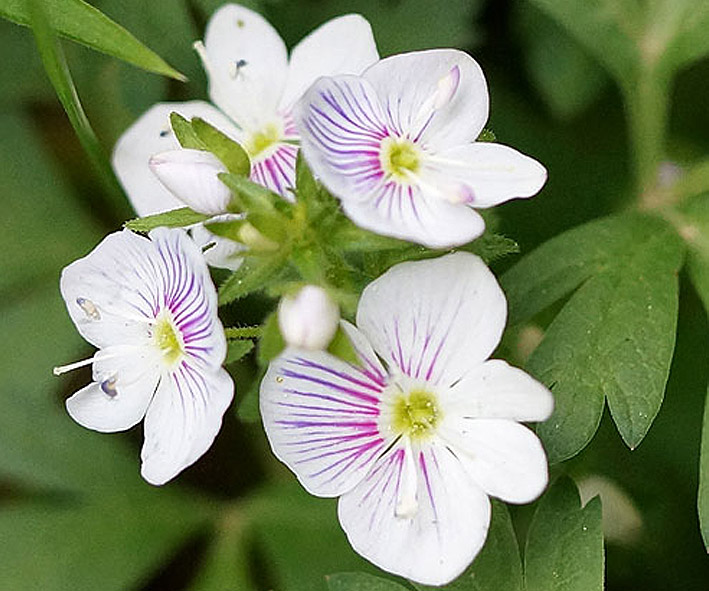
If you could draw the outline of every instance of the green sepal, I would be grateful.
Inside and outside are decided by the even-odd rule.
[[[287,261],[279,252],[273,255],[246,256],[242,265],[219,287],[219,305],[223,305],[245,296],[252,292],[265,289],[274,281],[285,266]]]
[[[170,115],[170,124],[175,135],[182,148],[189,149],[205,150],[207,149],[205,145],[198,137],[189,121],[176,112],[172,112]]]
[[[337,329],[335,335],[327,348],[327,352],[347,363],[360,366],[361,362],[351,341],[343,329],[341,325]]]
[[[246,177],[250,174],[251,167],[249,158],[242,146],[214,127],[199,117],[195,117],[191,121],[192,128],[198,140],[202,142],[206,150],[214,154],[226,167],[229,172],[239,176]]]
[[[207,220],[210,216],[196,212],[187,207],[177,209],[161,213],[130,220],[125,223],[124,227],[137,232],[147,232],[158,227],[167,227],[172,228],[189,226]]]
[[[493,131],[488,128],[484,128],[476,140],[478,142],[495,142],[497,138]]]

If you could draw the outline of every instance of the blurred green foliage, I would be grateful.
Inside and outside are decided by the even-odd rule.
[[[527,0],[513,1],[453,0],[444,6],[422,0],[254,0],[245,4],[264,12],[291,45],[328,17],[359,11],[371,21],[382,54],[442,45],[468,49],[484,67],[491,92],[491,127],[499,140],[543,161],[551,175],[539,197],[497,207],[497,231],[519,243],[523,255],[565,231],[504,276],[517,329],[551,327],[530,365],[545,376],[545,350],[569,349],[589,329],[599,335],[591,349],[573,348],[574,362],[559,369],[554,381],[568,380],[574,421],[595,395],[591,444],[572,459],[553,468],[559,479],[535,507],[510,511],[496,502],[489,543],[463,578],[449,587],[455,591],[525,589],[592,590],[602,585],[598,500],[580,507],[569,473],[579,482],[589,475],[604,475],[625,492],[643,520],[638,536],[624,542],[607,540],[607,589],[706,590],[709,571],[697,514],[697,488],[705,539],[709,544],[709,425],[699,457],[708,376],[709,227],[706,161],[709,150],[709,35],[708,0]],[[138,433],[102,435],[77,427],[63,411],[63,399],[89,380],[86,371],[64,380],[51,377],[51,367],[92,354],[67,317],[58,290],[59,271],[132,216],[125,198],[109,190],[89,164],[47,79],[30,30],[0,20],[0,45],[4,58],[0,96],[0,192],[5,220],[0,238],[0,335],[0,589],[169,591],[336,591],[412,589],[409,583],[383,575],[351,551],[337,523],[334,502],[310,497],[271,455],[256,419],[256,358],[272,355],[276,336],[250,355],[251,345],[234,346],[232,371],[237,383],[237,401],[212,451],[171,485],[154,490],[138,476]],[[206,98],[206,80],[192,46],[219,0],[100,0],[94,5],[190,79],[184,83],[153,75],[69,41],[61,42],[81,100],[105,152],[136,117],[156,101]],[[636,370],[641,366],[606,349],[625,331],[635,335],[642,361],[659,356],[645,376],[628,375],[629,401],[650,396],[646,420],[639,428],[621,419],[603,383],[588,384],[577,372],[590,362],[601,377],[614,374],[617,361]],[[667,159],[683,169],[694,198],[681,207],[658,208],[678,197],[656,182],[657,164]],[[230,325],[263,323],[272,294],[250,294],[225,309]],[[667,314],[657,331],[626,305],[657,296]],[[628,214],[582,224],[636,207],[641,195],[645,210],[659,211],[665,221],[623,223]],[[680,275],[677,347],[674,343],[679,239],[688,248],[688,270]],[[615,327],[593,315],[591,304],[616,314]],[[500,273],[520,259],[513,254],[493,264]],[[629,443],[643,442],[631,453],[618,435],[613,418]],[[0,15],[23,3],[0,0]],[[602,390],[608,395],[613,413],[603,412]],[[372,273],[383,264],[371,255]]]

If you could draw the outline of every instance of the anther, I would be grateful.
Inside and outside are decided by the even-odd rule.
[[[87,317],[92,320],[100,320],[101,316],[99,311],[95,304],[90,300],[79,296],[76,300],[77,305],[81,308]]]
[[[102,390],[105,394],[111,398],[114,398],[118,393],[116,387],[116,380],[115,376],[110,378],[105,380],[101,382],[100,386]]]
[[[243,59],[238,59],[240,60],[230,62],[229,68],[230,66],[229,74],[232,79],[237,78],[242,68],[243,68],[247,65],[247,61]]]

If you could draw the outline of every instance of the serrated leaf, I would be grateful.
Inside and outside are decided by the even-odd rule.
[[[137,66],[145,70],[174,78],[178,80],[185,80],[184,76],[166,63],[163,59],[136,39],[133,35],[92,6],[81,0],[42,0],[52,28],[64,37]],[[32,21],[28,4],[23,0],[0,0],[0,16],[21,25],[29,26]]]
[[[673,229],[662,221],[647,218],[643,236],[638,235],[629,250],[608,263],[576,292],[549,327],[543,341],[530,357],[528,369],[552,389],[555,399],[555,410],[549,420],[539,426],[538,431],[545,444],[550,462],[561,461],[578,453],[592,438],[599,424],[606,398],[619,432],[628,446],[634,448],[641,442],[660,408],[674,348],[678,305],[678,273],[684,254],[683,244]]]
[[[337,573],[326,577],[327,585],[329,591],[405,591],[406,588],[392,581],[364,573]]]
[[[442,588],[447,591],[524,591],[524,585],[521,558],[516,536],[507,507],[501,501],[493,500],[492,518],[486,541],[480,553],[462,575],[454,581]],[[416,588],[422,591],[434,591],[441,588],[437,587],[414,584]]]
[[[525,553],[525,575],[526,591],[602,591],[604,587],[604,550],[601,523],[601,503],[598,497],[591,499],[582,509],[576,485],[567,477],[560,477],[540,501],[529,529]]]
[[[248,177],[251,167],[249,158],[242,146],[201,118],[195,117],[191,122],[193,130],[197,137],[202,143],[206,149],[215,155],[226,167],[229,172],[233,174]]]
[[[210,216],[196,212],[187,207],[169,211],[127,221],[124,226],[133,231],[145,233],[158,227],[167,227],[172,228],[181,227],[185,227],[208,220]]]
[[[570,293],[591,276],[601,271],[647,236],[648,217],[633,214],[607,217],[576,227],[553,238],[522,258],[519,262],[503,275],[500,282],[508,298],[509,324],[516,324],[527,320]]]
[[[271,256],[246,256],[242,264],[219,288],[219,305],[224,305],[255,291],[264,290],[275,279],[286,263],[281,255],[278,253]]]

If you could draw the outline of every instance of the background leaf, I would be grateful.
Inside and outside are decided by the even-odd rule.
[[[563,477],[556,481],[540,501],[529,529],[525,553],[525,579],[527,591],[601,591],[604,587],[604,551],[601,527],[601,504],[598,498],[591,499],[582,509],[576,487],[570,479]]]
[[[146,70],[178,79],[185,79],[180,73],[170,66],[159,56],[145,46],[125,29],[107,17],[94,7],[81,0],[44,0],[43,4],[52,27],[62,36],[137,66]],[[0,0],[0,16],[22,25],[31,25],[31,19],[25,0]]]
[[[370,575],[359,573],[340,573],[327,576],[328,591],[400,591],[406,588],[391,581]]]
[[[635,448],[645,435],[660,408],[674,348],[678,300],[678,272],[683,260],[683,244],[672,228],[660,221],[648,218],[644,230],[645,236],[634,243],[632,248],[609,263],[606,268],[589,279],[571,298],[549,327],[542,342],[529,359],[528,369],[551,388],[555,398],[555,410],[549,420],[539,425],[538,432],[544,441],[550,462],[557,462],[577,454],[589,441],[598,427],[606,398],[620,434],[629,447]]]

